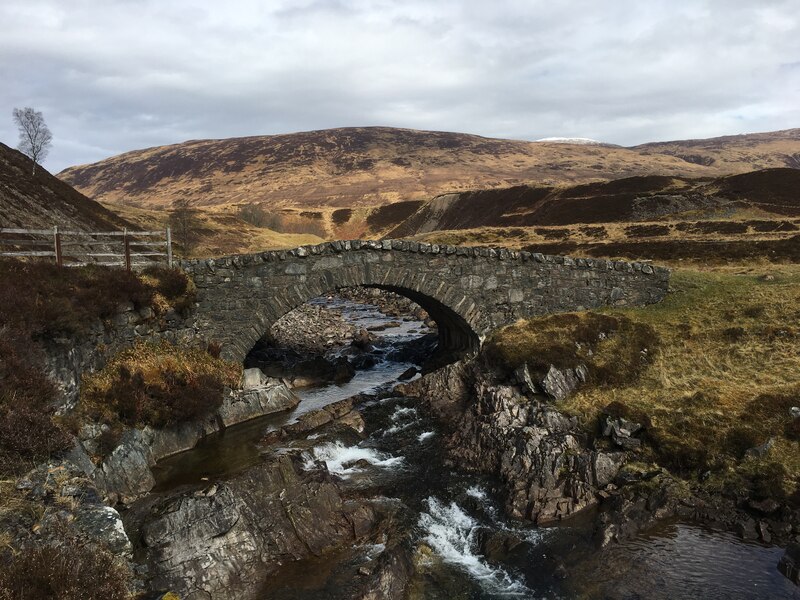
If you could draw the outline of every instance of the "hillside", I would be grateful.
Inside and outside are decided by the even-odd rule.
[[[31,174],[31,161],[18,151],[0,143],[0,227],[50,228],[56,225],[63,228],[85,231],[99,231],[118,230],[132,225],[111,211],[80,193],[42,168],[37,168],[35,176]]]
[[[510,188],[447,194],[435,197],[389,233],[390,237],[401,237],[434,231],[494,227],[560,226],[581,223],[635,222],[692,218],[729,218],[739,215],[755,215],[768,218],[789,216],[800,217],[800,170],[784,168],[765,170],[713,179],[695,179],[661,176],[635,177],[568,187],[518,186]]]
[[[125,204],[148,208],[163,208],[176,199],[188,198],[198,206],[213,207],[264,203],[273,208],[370,207],[405,200],[425,200],[442,193],[480,189],[503,188],[524,183],[553,186],[655,174],[673,177],[717,176],[773,167],[796,167],[800,165],[800,129],[708,139],[657,143],[628,148],[602,144],[521,141],[486,138],[467,134],[374,127],[323,130],[282,135],[196,141],[129,152],[93,164],[68,168],[58,176],[90,197],[116,205]]]
[[[719,169],[726,173],[736,173],[778,167],[800,168],[800,127],[781,131],[736,135],[705,139],[649,143],[630,148],[644,155],[671,155],[686,161]]]
[[[403,200],[425,200],[444,192],[503,187],[529,182],[551,185],[592,181],[655,173],[670,176],[721,175],[721,169],[695,164],[673,156],[614,146],[520,141],[486,138],[472,135],[375,127],[335,129],[282,135],[197,141],[130,152],[93,164],[68,168],[58,176],[92,198],[115,204],[133,204],[148,208],[168,206],[175,199],[188,198],[195,204],[206,207],[267,202],[270,207],[341,207],[354,208],[380,205]]]
[[[482,244],[528,248],[538,252],[641,259],[708,261],[766,259],[771,261],[800,260],[800,170],[784,168],[765,170],[713,179],[674,178],[661,176],[639,177],[559,188],[525,186],[438,196],[420,208],[404,222],[387,233],[387,237],[412,237],[424,241],[449,244]]]

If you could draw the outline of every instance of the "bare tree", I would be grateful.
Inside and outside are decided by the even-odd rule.
[[[181,248],[184,256],[188,256],[192,248],[196,245],[200,238],[200,234],[199,230],[202,224],[199,218],[199,210],[191,206],[189,201],[185,199],[173,201],[171,210],[169,214],[169,223],[176,241],[177,241]]]
[[[47,156],[52,140],[52,135],[44,120],[42,113],[30,107],[21,108],[13,108],[13,118],[19,130],[19,140],[18,149],[32,159],[33,163],[32,173],[35,174],[37,164]]]

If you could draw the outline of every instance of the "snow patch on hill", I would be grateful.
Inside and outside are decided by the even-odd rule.
[[[604,143],[590,138],[576,137],[548,137],[539,139],[534,142],[560,143],[565,144],[590,145],[604,145]]]

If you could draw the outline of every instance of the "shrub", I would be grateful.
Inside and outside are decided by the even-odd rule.
[[[127,426],[138,427],[148,425],[159,428],[205,417],[221,405],[225,386],[232,387],[238,384],[241,374],[240,366],[212,356],[204,350],[178,347],[166,342],[156,344],[140,344],[115,356],[102,371],[84,377],[81,400],[90,417],[113,425],[120,422]]]
[[[0,325],[11,325],[28,332],[34,340],[60,335],[79,335],[85,332],[97,318],[107,319],[113,316],[121,304],[129,302],[137,309],[152,307],[158,309],[157,296],[162,295],[166,303],[183,311],[193,300],[193,288],[187,276],[180,271],[157,267],[148,269],[143,276],[120,269],[93,265],[77,268],[64,269],[48,263],[25,262],[13,260],[0,260]]]
[[[159,266],[153,266],[143,270],[144,281],[154,286],[156,291],[166,300],[167,304],[171,306],[179,313],[185,313],[194,302],[196,290],[192,281],[183,271]]]
[[[65,430],[53,421],[51,405],[55,397],[55,387],[35,365],[41,364],[41,358],[25,334],[16,329],[5,328],[0,330],[0,472],[6,474],[17,474],[57,452],[68,449],[71,445],[71,439]]]
[[[58,546],[44,546],[26,549],[9,559],[8,564],[0,564],[0,600],[38,600],[46,598],[57,598],[61,600],[126,600],[130,598],[129,587],[131,576],[129,569],[106,550],[93,546],[86,546],[69,540]]]
[[[55,335],[82,334],[95,318],[110,318],[120,303],[131,301],[138,309],[152,302],[153,290],[148,287],[135,275],[122,270],[102,267],[88,267],[73,269],[59,269],[55,265],[6,260],[0,262],[0,305],[3,309],[0,313],[0,325],[11,324],[30,333],[35,340]]]

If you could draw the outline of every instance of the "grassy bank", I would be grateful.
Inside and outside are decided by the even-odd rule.
[[[101,451],[109,451],[115,447],[121,432],[127,427],[145,427],[162,428],[207,417],[222,404],[225,387],[233,388],[238,385],[242,372],[241,365],[220,359],[213,350],[176,346],[167,342],[153,343],[140,343],[115,355],[103,369],[95,373],[85,375],[82,382],[79,415],[81,420],[87,419],[109,426],[101,438]]]
[[[747,487],[754,496],[787,498],[800,493],[800,428],[790,415],[790,407],[800,405],[800,266],[796,265],[752,267],[741,273],[678,270],[673,273],[670,293],[662,303],[642,308],[613,309],[568,317],[552,317],[522,322],[498,332],[487,347],[509,366],[523,362],[587,363],[591,374],[589,383],[559,405],[564,411],[578,416],[588,430],[596,433],[599,416],[605,412],[624,414],[646,424],[644,459],[658,463],[690,479],[700,477],[706,486],[732,492]],[[747,450],[772,440],[772,445],[761,457],[746,456]]]
[[[52,414],[56,398],[56,389],[43,372],[42,342],[55,337],[69,337],[77,339],[89,332],[99,320],[108,322],[121,304],[130,303],[137,309],[149,308],[156,316],[170,309],[185,311],[193,300],[193,285],[183,272],[155,267],[139,274],[128,273],[123,270],[97,267],[59,269],[50,264],[3,260],[0,264],[0,474],[19,474],[72,444],[69,436]]]

